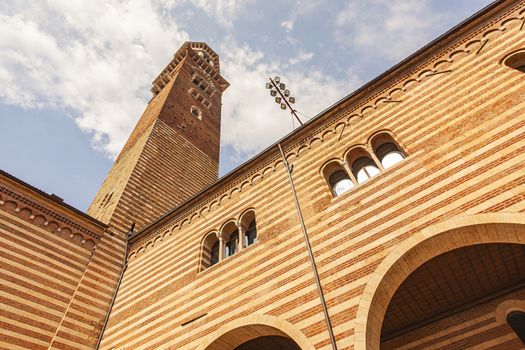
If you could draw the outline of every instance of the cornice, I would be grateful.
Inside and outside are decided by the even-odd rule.
[[[32,225],[37,226],[71,241],[90,250],[94,249],[96,244],[100,240],[105,228],[100,225],[99,232],[95,231],[94,227],[88,228],[93,225],[83,225],[54,208],[60,205],[53,200],[45,198],[43,203],[23,191],[17,191],[13,188],[9,188],[0,184],[0,210],[2,210],[16,216]],[[49,201],[51,205],[46,206],[45,201]],[[71,216],[76,216],[73,212]]]

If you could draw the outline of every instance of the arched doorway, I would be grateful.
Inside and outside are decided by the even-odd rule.
[[[300,348],[291,338],[283,336],[264,336],[266,337],[261,337],[250,340],[242,344],[235,348],[235,350],[301,350]]]
[[[211,334],[203,340],[198,350],[304,350],[314,350],[314,348],[304,334],[293,325],[285,320],[276,317],[265,315],[251,315],[228,323]]]
[[[435,344],[448,341],[446,349],[461,349],[473,347],[452,343],[451,334],[466,334],[461,325],[447,331],[445,323],[454,315],[467,315],[461,320],[463,326],[469,326],[470,340],[492,339],[498,337],[512,344],[511,335],[506,324],[489,324],[497,321],[495,315],[497,304],[489,311],[488,303],[495,302],[517,291],[525,291],[522,285],[525,262],[523,247],[525,243],[525,214],[493,213],[451,219],[428,228],[403,242],[387,256],[372,275],[360,301],[355,324],[355,350],[400,348],[411,348],[405,339],[396,344],[394,340],[415,332],[413,348],[440,348]],[[472,322],[465,310],[485,305],[484,324]],[[474,331],[480,327],[493,332],[489,335]],[[440,295],[439,288],[445,289]]]
[[[383,320],[381,332],[381,349],[438,349],[445,348],[450,349],[485,348],[487,343],[502,349],[523,349],[524,345],[509,326],[496,320],[496,311],[498,304],[508,299],[525,298],[525,244],[491,243],[474,245],[455,249],[437,256],[420,266],[405,279],[392,297]]]

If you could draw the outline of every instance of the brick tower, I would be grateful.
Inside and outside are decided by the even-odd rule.
[[[172,60],[153,82],[153,86],[151,90],[154,95],[119,155],[88,210],[88,214],[122,232],[128,231],[133,222],[138,230],[181,203],[216,180],[218,176],[220,138],[221,100],[222,94],[229,84],[220,74],[219,60],[218,55],[205,44],[196,42],[186,42],[175,54]]]

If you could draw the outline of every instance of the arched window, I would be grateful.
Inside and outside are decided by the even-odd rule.
[[[355,160],[352,165],[352,171],[358,183],[363,183],[374,176],[380,173],[380,169],[376,166],[373,160],[368,157],[364,156]]]
[[[322,173],[335,196],[338,196],[347,191],[355,186],[354,182],[352,181],[347,172],[342,165],[340,160],[334,159],[325,164],[322,169]]]
[[[506,320],[508,324],[513,330],[521,341],[525,344],[525,312],[519,311],[512,311],[507,315]]]
[[[503,60],[503,64],[510,68],[520,71],[525,73],[525,49],[513,53],[508,56]]]
[[[254,209],[247,209],[241,216],[239,220],[240,226],[243,230],[242,239],[243,246],[241,248],[239,245],[239,249],[242,249],[243,247],[247,247],[254,243],[258,241],[255,211]]]
[[[239,235],[238,230],[234,230],[231,234],[228,240],[225,244],[225,256],[228,257],[233,255],[236,253],[238,244],[238,239]]]
[[[211,232],[207,234],[202,243],[201,264],[201,270],[202,270],[214,265],[219,262],[220,243],[217,236],[216,232]]]
[[[212,266],[219,262],[219,256],[220,244],[218,240],[217,240],[213,245],[211,249],[210,260],[210,266]]]
[[[347,171],[341,170],[336,170],[329,178],[329,183],[331,187],[334,194],[338,196],[354,187],[353,183],[346,172]]]
[[[245,247],[249,246],[254,243],[257,242],[257,233],[256,222],[255,217],[250,223],[245,233]]]
[[[385,169],[387,169],[405,159],[405,156],[393,142],[389,142],[380,145],[375,151],[378,158],[381,163]]]
[[[221,236],[223,237],[224,247],[224,257],[228,257],[234,255],[238,250],[239,237],[239,233],[236,222],[232,219],[225,224],[221,229]]]
[[[406,158],[406,154],[393,137],[389,132],[383,131],[374,135],[370,140],[370,144],[371,148],[384,169],[387,169],[398,163]]]
[[[202,112],[197,108],[198,107],[192,106],[190,110],[192,115],[197,118],[200,119],[202,119]]]

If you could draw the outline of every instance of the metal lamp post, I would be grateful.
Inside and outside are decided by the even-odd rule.
[[[286,85],[282,82],[280,76],[275,76],[273,79],[269,77],[269,82],[266,83],[266,88],[270,90],[270,95],[275,98],[275,102],[280,105],[281,109],[285,110],[289,108],[291,113],[297,120],[302,126],[303,124],[292,105],[295,103],[295,97],[290,95],[290,90],[286,89]]]

